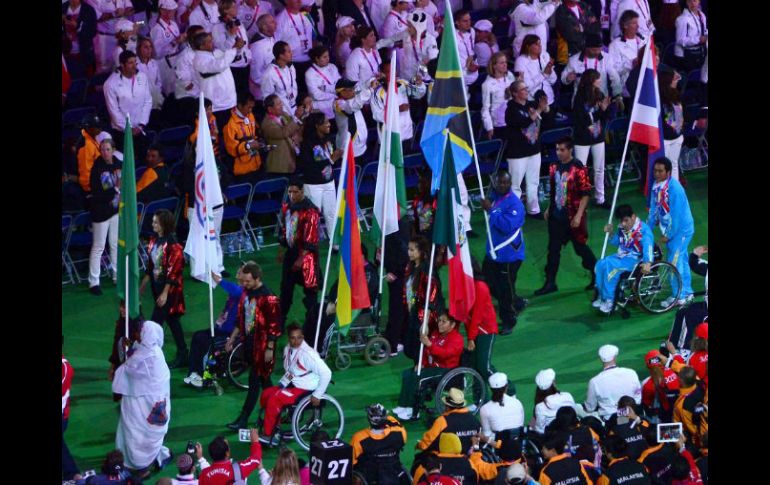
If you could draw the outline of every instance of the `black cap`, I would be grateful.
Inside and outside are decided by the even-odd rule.
[[[102,124],[101,120],[96,113],[91,113],[93,114],[86,115],[81,121],[80,125],[82,129],[93,128],[97,127],[100,128]]]
[[[356,82],[345,78],[342,78],[337,81],[335,88],[336,90],[345,89],[354,89],[356,85]]]
[[[585,47],[590,48],[603,47],[602,37],[598,34],[592,33],[588,33],[585,37]]]

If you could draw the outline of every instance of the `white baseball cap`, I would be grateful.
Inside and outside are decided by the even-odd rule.
[[[506,480],[511,481],[517,480],[518,481],[523,481],[526,477],[526,472],[523,466],[519,463],[514,463],[509,466],[506,472]]]
[[[500,372],[496,372],[490,376],[488,380],[490,388],[495,389],[499,389],[505,387],[508,383],[507,374]]]
[[[489,20],[483,19],[478,21],[474,24],[474,28],[479,31],[490,32],[492,31],[493,25]]]
[[[353,18],[348,16],[341,16],[341,17],[337,19],[336,24],[337,29],[341,29],[349,25],[354,24],[354,21],[355,22]]]
[[[553,384],[555,380],[556,373],[553,369],[549,368],[538,372],[535,378],[535,382],[539,389],[546,390],[550,388]]]
[[[598,354],[602,362],[605,363],[609,362],[616,358],[619,353],[619,349],[616,345],[606,344],[599,348]]]
[[[176,10],[178,7],[178,3],[174,0],[160,0],[159,4],[159,8],[170,10]]]

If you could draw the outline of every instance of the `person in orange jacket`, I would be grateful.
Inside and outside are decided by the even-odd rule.
[[[252,113],[255,103],[254,96],[250,92],[246,91],[238,93],[236,106],[231,109],[231,116],[223,130],[223,135],[227,154],[233,159],[232,171],[236,182],[253,182],[262,165],[262,161],[259,152],[262,145],[257,139],[257,135],[259,128]]]
[[[85,117],[81,122],[81,132],[82,138],[76,147],[77,153],[78,174],[77,181],[82,189],[87,193],[91,192],[90,181],[91,170],[95,161],[100,155],[100,145],[96,138],[102,131],[101,126],[101,120],[96,114],[92,114]]]

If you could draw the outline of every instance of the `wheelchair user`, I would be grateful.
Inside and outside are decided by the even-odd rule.
[[[331,380],[332,372],[318,353],[304,341],[304,334],[299,324],[293,323],[287,327],[287,332],[289,345],[284,348],[283,361],[285,372],[278,385],[264,389],[260,397],[260,406],[265,410],[263,428],[263,432],[260,438],[261,442],[268,445],[274,444],[271,439],[283,408],[296,403],[308,393],[312,393],[310,398],[312,406],[318,406]]]
[[[421,334],[420,339],[424,345],[423,349],[422,362],[423,367],[419,376],[416,371],[417,367],[405,369],[402,374],[402,384],[398,402],[399,406],[392,410],[399,419],[406,420],[412,419],[414,413],[413,409],[418,403],[416,402],[419,383],[422,379],[434,377],[439,378],[450,370],[459,366],[464,346],[463,338],[457,329],[457,321],[445,311],[438,317],[438,329],[433,331],[430,335]]]
[[[603,258],[598,261],[595,268],[596,286],[599,296],[591,305],[604,314],[608,314],[613,310],[615,293],[622,272],[630,272],[638,262],[642,261],[641,271],[645,274],[650,272],[650,266],[654,259],[654,240],[653,233],[649,226],[636,215],[630,205],[625,204],[617,207],[615,211],[615,217],[620,220],[616,234],[608,241],[619,248],[617,253]],[[612,224],[607,224],[604,228],[604,232],[608,233],[612,232]]]
[[[353,450],[353,464],[354,470],[363,475],[367,483],[375,483],[379,485],[397,485],[410,482],[408,475],[404,469],[399,456],[404,447],[407,440],[407,432],[400,422],[387,414],[387,410],[381,404],[377,403],[367,406],[366,410],[369,427],[358,431],[352,436],[351,443]]]
[[[213,340],[209,328],[197,331],[192,336],[189,355],[188,376],[183,379],[184,383],[199,388],[203,386],[203,377],[204,371],[203,360],[213,341],[221,340],[224,347],[224,340],[228,338],[237,323],[239,302],[243,289],[241,285],[242,273],[239,267],[236,276],[237,284],[223,279],[218,286],[228,294],[228,298],[215,323]]]

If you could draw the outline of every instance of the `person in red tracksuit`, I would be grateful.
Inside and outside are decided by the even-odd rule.
[[[695,334],[691,342],[691,348],[692,352],[686,361],[679,355],[675,355],[669,365],[674,372],[678,373],[683,367],[688,366],[692,367],[695,371],[699,379],[708,387],[708,323],[704,322],[695,327]],[[673,354],[676,349],[671,342],[667,342],[668,349]]]
[[[465,324],[468,346],[468,350],[472,352],[471,365],[485,379],[496,372],[491,363],[492,353],[495,337],[498,333],[497,315],[491,299],[490,289],[483,279],[483,273],[476,259],[472,257],[472,264],[474,277],[475,297],[474,305],[470,310],[470,318]]]
[[[262,451],[257,430],[252,428],[250,431],[250,455],[247,459],[237,462],[233,462],[230,457],[230,449],[228,441],[224,438],[220,436],[215,438],[209,445],[208,450],[213,463],[208,467],[201,471],[198,481],[198,485],[228,485],[233,483],[236,478],[236,472],[244,480],[253,472],[258,469],[261,463]],[[238,470],[233,469],[237,466]]]
[[[448,475],[441,474],[441,464],[438,458],[434,455],[430,455],[425,458],[423,466],[426,471],[424,475],[416,483],[416,485],[462,485],[458,480]]]
[[[674,403],[679,393],[679,379],[677,374],[671,369],[665,367],[663,362],[659,357],[659,350],[652,350],[645,355],[645,362],[651,376],[642,382],[642,403],[645,410],[645,414],[650,417],[657,416],[657,422],[670,422],[673,414]]]

